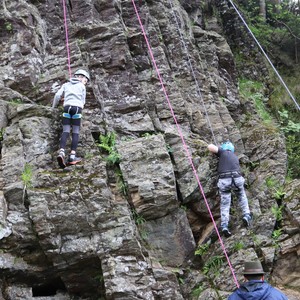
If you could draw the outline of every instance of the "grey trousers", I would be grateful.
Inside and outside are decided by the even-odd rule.
[[[218,181],[218,186],[221,199],[220,207],[221,217],[221,227],[228,227],[230,217],[229,213],[231,204],[231,192],[234,192],[236,195],[243,214],[250,214],[250,211],[247,198],[244,187],[245,179],[241,176],[236,178],[220,178]]]

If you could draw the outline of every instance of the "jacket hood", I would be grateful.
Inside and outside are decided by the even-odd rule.
[[[70,83],[75,84],[80,83],[78,82],[82,82],[77,78],[74,77],[70,79]]]
[[[272,299],[270,298],[269,297],[271,292],[270,285],[263,281],[259,280],[251,280],[240,286],[240,287],[237,292],[238,295],[241,299],[246,300],[263,300]],[[248,293],[251,292],[251,294]]]

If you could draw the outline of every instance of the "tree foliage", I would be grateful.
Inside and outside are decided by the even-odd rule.
[[[288,0],[242,0],[238,1],[243,12],[246,17],[252,31],[264,48],[270,53],[274,52],[274,45],[282,52],[283,52],[290,57],[297,63],[299,62],[300,50],[300,1]]]

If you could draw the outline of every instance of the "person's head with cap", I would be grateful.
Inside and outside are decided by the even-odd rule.
[[[244,263],[244,267],[243,274],[245,278],[249,281],[250,280],[264,280],[264,275],[265,273],[263,269],[260,261],[252,261],[250,262],[246,262]]]

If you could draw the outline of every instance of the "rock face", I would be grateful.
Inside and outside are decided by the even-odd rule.
[[[83,164],[58,170],[56,158],[61,130],[61,108],[51,109],[51,102],[57,87],[67,80],[68,68],[62,0],[11,0],[1,2],[0,129],[1,157],[0,202],[0,299],[56,300],[73,299],[224,299],[236,287],[221,248],[208,209],[208,205],[217,224],[219,219],[219,198],[216,187],[216,159],[207,153],[207,143],[219,143],[226,139],[232,140],[242,161],[248,188],[247,192],[254,218],[251,230],[242,229],[240,212],[234,200],[231,218],[233,236],[223,241],[238,280],[244,259],[261,259],[266,270],[268,279],[289,295],[289,299],[299,299],[297,292],[300,284],[299,269],[299,180],[295,180],[285,187],[286,195],[279,199],[267,182],[277,182],[284,185],[287,159],[283,137],[275,127],[271,128],[260,120],[251,102],[241,103],[237,88],[237,72],[231,50],[214,15],[211,1],[192,1],[68,0],[66,6],[71,68],[85,68],[91,75],[80,135],[78,155],[84,157]],[[102,151],[97,138],[114,134],[116,143],[109,145],[111,152]],[[136,13],[137,11],[147,34],[155,62],[151,58]],[[225,20],[230,8],[221,0],[220,14]],[[201,256],[194,254],[198,246],[206,249]],[[275,218],[274,211],[280,211],[282,219]],[[218,270],[208,267],[218,261]],[[109,156],[112,152],[118,158],[113,162]],[[156,64],[163,86],[155,69]]]

